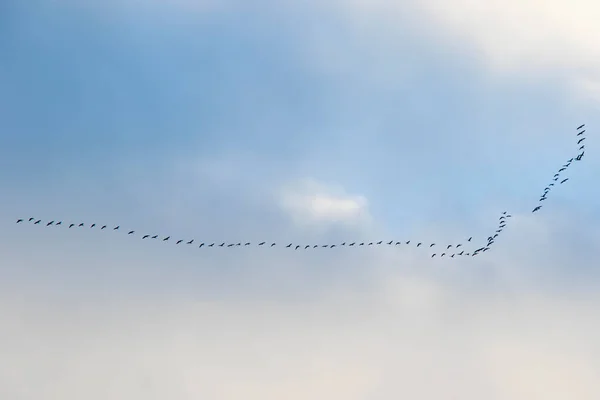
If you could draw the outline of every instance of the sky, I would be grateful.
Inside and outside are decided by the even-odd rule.
[[[351,0],[347,1],[131,0],[7,0],[0,4],[0,322],[0,397],[15,399],[172,399],[243,400],[302,399],[383,400],[393,399],[544,400],[600,398],[600,351],[600,276],[596,263],[600,235],[595,174],[600,165],[594,149],[600,102],[600,5],[592,1]],[[116,225],[125,230],[203,241],[333,243],[346,241],[405,240],[446,243],[487,238],[504,210],[514,215],[492,249],[480,257],[430,259],[430,253],[405,246],[299,251],[255,247],[210,251],[141,240],[121,232],[15,225],[17,217]],[[569,181],[552,192],[539,213],[530,212],[557,169],[576,153],[576,126],[586,123],[586,157],[568,169]]]

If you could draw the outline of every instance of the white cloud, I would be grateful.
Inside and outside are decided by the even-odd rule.
[[[282,188],[278,194],[279,204],[282,209],[288,213],[295,222],[301,225],[327,223],[361,224],[370,220],[367,200],[364,196],[348,194],[342,187],[333,185],[329,186],[311,179],[307,179]]]

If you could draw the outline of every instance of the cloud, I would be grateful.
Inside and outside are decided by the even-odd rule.
[[[354,225],[368,222],[370,218],[367,199],[363,196],[349,194],[341,187],[337,185],[327,185],[312,179],[306,179],[281,188],[279,196],[279,206],[288,213],[295,223],[300,225],[325,224],[349,224]]]

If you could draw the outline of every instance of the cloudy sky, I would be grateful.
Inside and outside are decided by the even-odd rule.
[[[8,0],[0,3],[0,393],[1,399],[155,399],[260,400],[303,399],[384,400],[392,399],[543,400],[600,398],[599,289],[600,210],[596,201],[595,127],[600,121],[600,6],[591,0],[491,0],[478,3],[466,0],[331,0],[327,1],[155,0]],[[353,240],[407,240],[443,243],[459,242],[470,236],[484,241],[505,209],[515,216],[491,250],[481,257],[440,260],[409,247],[317,250],[301,252],[261,248],[214,250],[144,241],[121,232],[14,225],[18,217],[103,224],[198,241],[259,241],[331,243]],[[552,192],[540,213],[530,214],[541,192],[557,169],[576,153],[575,127],[587,124],[587,156],[568,170],[569,181]]]

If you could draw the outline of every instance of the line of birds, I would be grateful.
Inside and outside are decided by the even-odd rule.
[[[544,188],[543,193],[538,201],[539,204],[533,209],[532,213],[539,211],[542,207],[542,202],[548,199],[548,195],[560,178],[562,172],[566,171],[571,165],[575,161],[581,161],[585,153],[585,145],[581,143],[586,140],[584,133],[586,132],[584,128],[586,124],[581,124],[577,129],[576,140],[577,138],[577,144],[579,147],[578,151],[580,151],[577,156],[571,158],[563,165],[562,165],[554,175],[551,182]],[[569,180],[568,177],[561,180],[559,184],[563,184]]]
[[[505,210],[499,218],[497,229],[487,239],[486,244],[473,250],[468,250],[464,246],[476,247],[471,245],[473,237],[469,237],[465,243],[449,244],[443,247],[439,257],[455,258],[455,256],[475,256],[490,250],[492,246],[503,231],[512,215]],[[296,250],[302,249],[306,250],[320,248],[376,246],[384,245],[391,246],[402,246],[402,241],[392,240],[388,241],[380,240],[371,242],[344,242],[336,244],[301,244],[289,243],[283,247]],[[577,156],[572,158],[560,168],[553,178],[553,182],[545,188],[539,202],[545,201],[551,189],[560,177],[560,173],[567,170],[573,161],[579,161],[583,158],[585,145],[580,145],[586,138],[582,136],[585,132],[583,123],[577,129],[577,143],[581,152]],[[253,246],[252,242],[223,243],[211,242],[200,242],[198,248],[210,248],[215,247],[228,248]],[[141,239],[161,240],[165,242],[172,241],[170,236],[161,236],[157,234],[143,234]],[[121,231],[121,227],[118,225],[111,228],[107,225],[93,223],[88,226],[102,230],[109,229],[113,231]],[[408,246],[412,242],[417,248],[421,247],[432,249],[437,243],[431,243],[426,247],[423,242],[417,242],[409,240],[403,243]],[[56,226],[67,226],[63,221],[52,220],[45,223],[45,227]],[[253,244],[260,247],[277,247],[277,242],[268,243],[265,241]],[[84,222],[78,223],[69,223],[68,229],[86,227]],[[195,240],[179,239],[174,243],[178,245],[183,243],[190,245],[194,244]],[[43,220],[30,217],[26,221],[38,226]],[[541,204],[532,209],[534,213],[542,208]],[[136,230],[129,230],[126,235],[135,235]],[[25,219],[17,219],[16,224],[24,223]],[[565,183],[569,178],[561,179],[560,184]],[[438,253],[432,253],[431,258],[437,257]]]
[[[416,243],[410,240],[404,242],[393,240],[388,241],[380,240],[379,241],[369,242],[362,241],[344,242],[337,244],[301,244],[289,243],[284,247],[296,250],[303,249],[329,248],[344,247],[379,246],[379,245],[398,246],[403,244],[408,245],[412,243],[418,248],[422,246],[425,247],[423,242]],[[254,245],[264,247],[273,247],[277,245],[277,242],[266,243],[266,240],[258,243],[246,242],[229,243],[225,242],[220,243],[216,242],[200,242],[198,248],[208,247],[206,248],[219,247],[225,248],[238,247],[245,247]],[[161,236],[157,234],[145,234],[140,238],[143,240],[150,239],[161,240],[164,242],[172,241],[171,236]],[[114,231],[122,231],[121,226],[118,225],[111,228],[107,225],[100,226],[95,223],[91,223],[88,227],[103,230],[108,229]],[[452,248],[459,249],[472,241],[473,237],[469,237],[465,243],[451,244],[446,245],[446,251]],[[18,219],[16,223],[30,222],[34,225],[42,224],[42,220],[31,217],[26,220],[22,219]],[[45,223],[45,227],[56,226],[68,226],[61,221],[52,220]],[[191,245],[195,243],[195,239],[178,239],[175,244],[184,244]],[[80,223],[70,223],[67,229],[86,227],[86,223],[82,222]],[[136,235],[136,230],[129,230],[126,235]],[[464,249],[458,255],[470,255],[470,252],[465,253]],[[505,212],[501,219],[510,218]],[[430,243],[429,248],[436,246],[436,243]],[[442,257],[446,254],[442,252]]]

